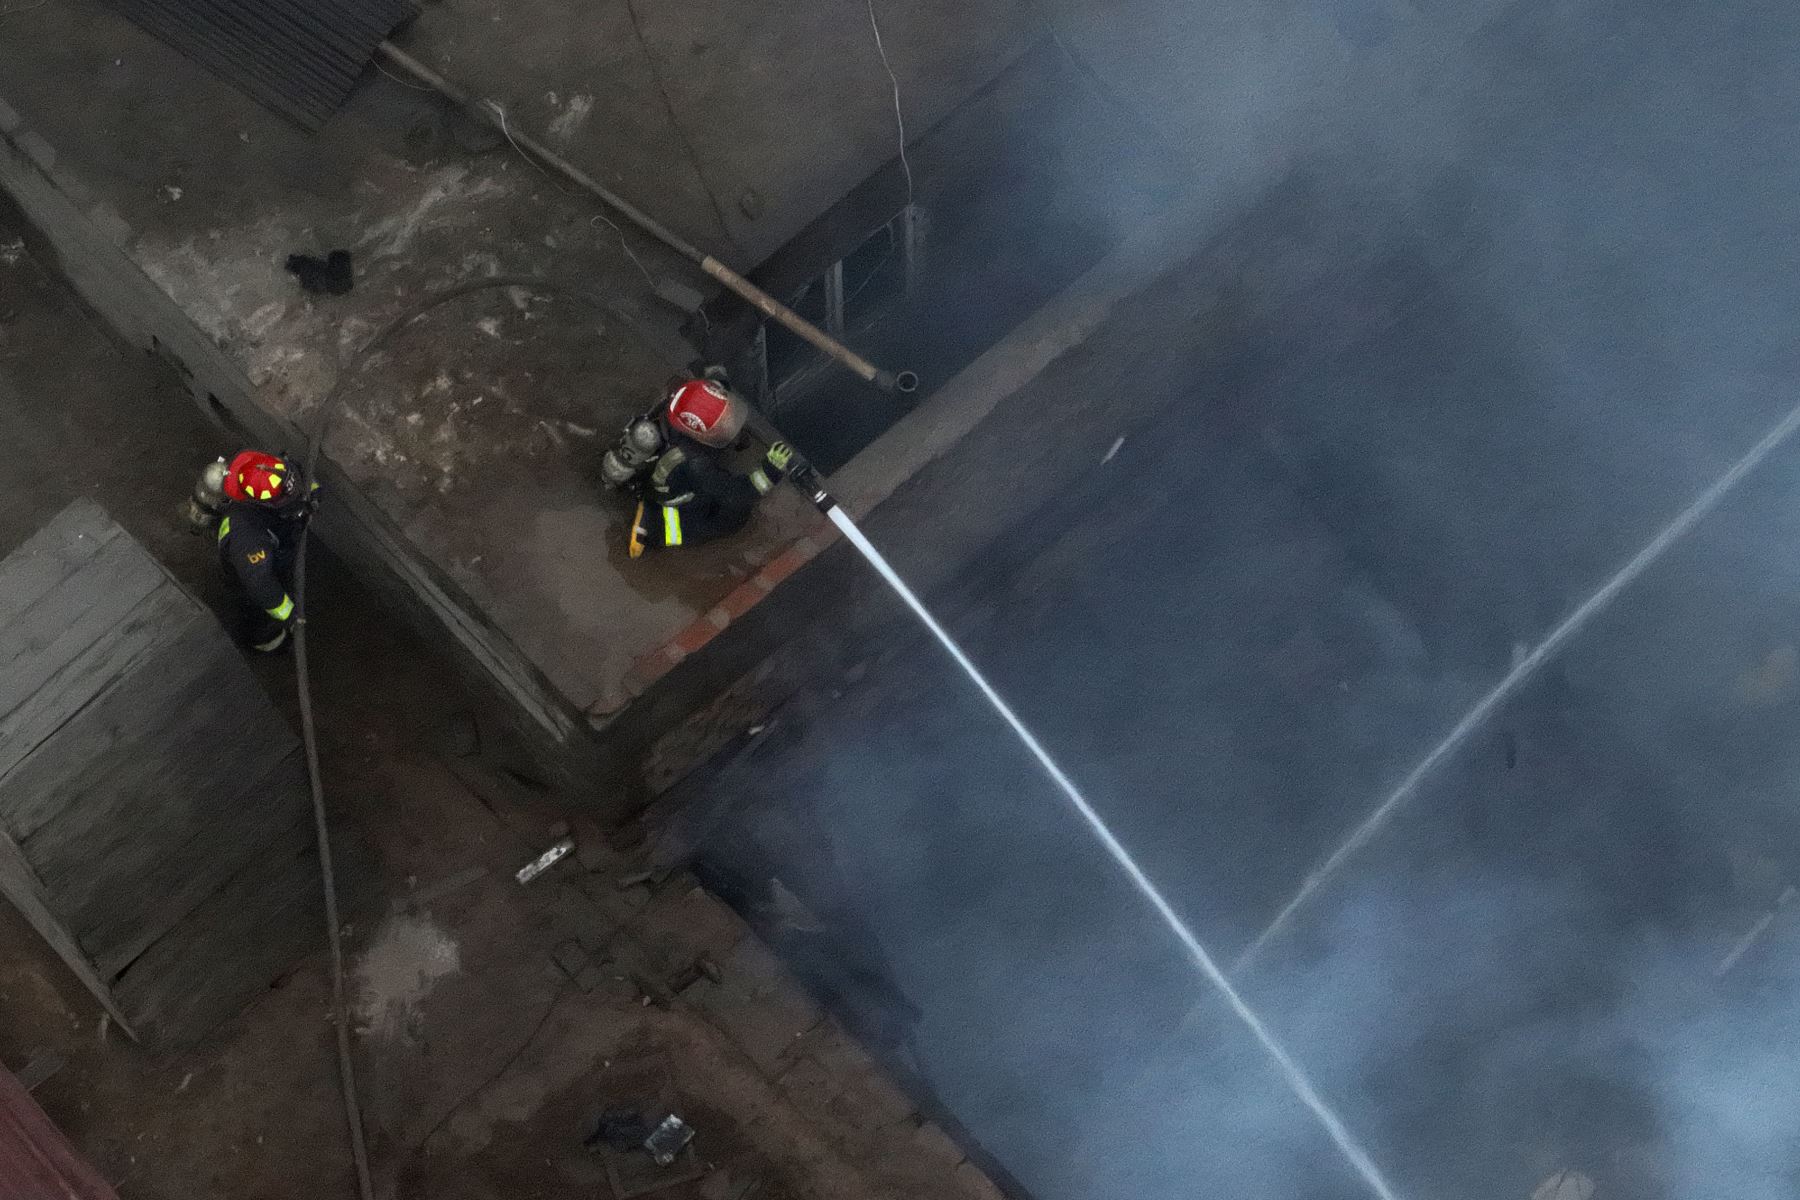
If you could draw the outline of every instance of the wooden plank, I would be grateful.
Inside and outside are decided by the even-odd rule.
[[[0,832],[0,891],[81,981],[129,1036],[137,1037],[133,1026],[125,1017],[107,983],[103,981],[85,955],[53,915],[41,883],[15,842]]]
[[[87,705],[124,680],[160,645],[179,637],[197,623],[213,624],[213,618],[178,588],[172,585],[156,590],[116,626],[111,636],[100,638],[48,678],[31,699],[0,718],[0,826],[24,836],[9,817],[6,777],[19,763]]]
[[[128,967],[115,984],[120,1004],[145,1037],[175,1048],[197,1041],[268,988],[274,979],[313,949],[323,936],[319,872],[310,813],[285,830],[265,855],[248,865]]]
[[[143,596],[168,583],[168,576],[142,548],[123,535],[100,547],[93,556],[59,579],[28,605],[18,606],[0,629],[0,666],[6,667],[5,690],[0,692],[0,712],[7,712],[35,692],[35,683],[14,673],[21,667],[36,669],[40,678],[57,668],[71,655],[111,629],[111,621],[129,611]]]
[[[159,737],[163,724],[180,717],[179,709],[211,670],[215,631],[197,622],[141,660],[139,669],[106,690],[61,724],[53,736],[39,743],[0,783],[0,822],[24,846],[53,818],[85,806],[87,797],[97,795],[108,775],[123,767],[153,768],[166,757]]]
[[[95,890],[92,905],[71,915],[71,923],[84,950],[92,957],[102,978],[112,979],[201,905],[208,896],[249,865],[268,857],[272,843],[298,818],[310,814],[310,800],[303,749],[297,746],[264,777],[236,790],[219,793],[228,811],[202,811],[186,842],[172,846],[163,838],[160,857],[148,859],[145,869],[129,877],[122,873]]]
[[[19,613],[39,600],[50,588],[74,572],[123,531],[98,504],[85,498],[74,501],[0,562],[0,629],[8,625]]]
[[[114,1190],[91,1164],[84,1160],[31,1097],[21,1082],[0,1068],[0,1188],[8,1200],[119,1200]]]
[[[20,845],[43,881],[54,910],[89,954],[115,956],[150,904],[184,888],[190,873],[214,884],[266,839],[269,826],[304,800],[289,778],[278,796],[255,795],[255,789],[298,744],[247,668],[216,628],[198,627],[152,656],[131,686],[121,686],[77,716],[14,775],[22,776],[42,759],[47,769],[31,774],[45,818]]]
[[[112,636],[151,595],[160,589],[176,589],[153,559],[129,538],[119,537],[107,544],[88,562],[62,579],[0,629],[0,716],[9,716],[30,703],[47,682],[92,646]]]
[[[181,838],[160,832],[186,823],[191,812],[202,819],[235,817],[249,800],[248,789],[295,749],[299,742],[234,651],[223,643],[216,628],[200,625],[147,659],[136,686],[117,688],[74,719],[17,774],[23,779],[52,782],[62,802],[49,804],[47,816],[21,845],[54,890],[58,882],[48,871],[67,841],[85,841],[101,834],[100,825],[121,824],[132,840],[174,846]]]
[[[6,618],[0,626],[0,834],[0,884],[0,888],[129,1034],[144,1031],[119,993],[126,986],[162,1036],[196,1037],[252,997],[316,938],[318,884],[304,761],[298,741],[215,621],[134,542],[92,504],[73,506],[0,567]]]

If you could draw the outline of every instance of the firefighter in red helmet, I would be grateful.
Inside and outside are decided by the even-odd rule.
[[[295,554],[300,532],[312,512],[315,486],[304,480],[298,466],[280,457],[257,450],[245,450],[226,464],[221,482],[223,500],[217,534],[218,548],[228,583],[242,609],[241,639],[254,650],[273,653],[285,644],[294,615],[294,602],[291,595]]]
[[[747,402],[729,388],[720,371],[704,377],[676,383],[656,410],[632,422],[603,463],[603,474],[611,486],[637,493],[639,500],[629,536],[630,555],[637,558],[645,547],[668,548],[686,546],[732,534],[745,527],[759,498],[771,492],[793,462],[792,449],[777,441],[746,474],[733,470],[733,461],[750,414]]]

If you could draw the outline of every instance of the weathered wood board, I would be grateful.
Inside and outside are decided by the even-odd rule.
[[[297,740],[213,617],[95,504],[78,500],[0,564],[0,889],[132,1035],[164,1044],[190,1043],[218,1023],[302,955],[316,937],[317,872],[304,763]]]
[[[42,1111],[19,1079],[0,1067],[0,1195],[10,1200],[119,1200],[115,1192],[93,1165],[86,1161]]]

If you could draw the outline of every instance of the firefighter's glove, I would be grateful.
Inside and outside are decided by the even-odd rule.
[[[776,442],[768,448],[765,457],[766,468],[760,465],[750,473],[749,480],[759,495],[767,495],[773,490],[795,459],[795,455],[791,447],[784,442]]]

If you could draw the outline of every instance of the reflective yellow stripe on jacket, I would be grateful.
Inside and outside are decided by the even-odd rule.
[[[294,607],[292,598],[284,595],[281,603],[274,607],[266,610],[270,616],[277,620],[284,621],[292,614]]]
[[[664,523],[664,542],[666,546],[678,546],[682,544],[682,531],[679,510],[672,507],[662,508]]]

